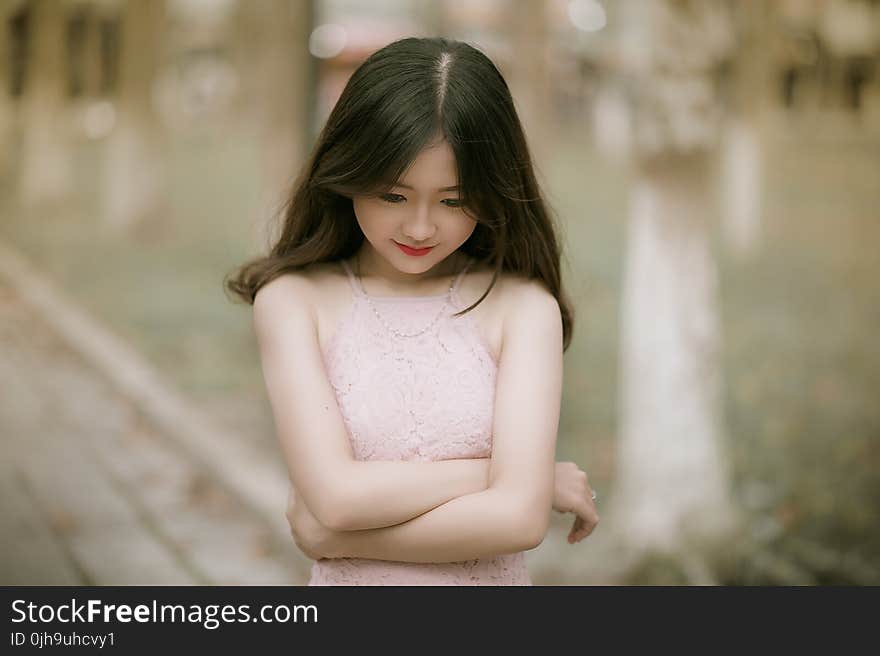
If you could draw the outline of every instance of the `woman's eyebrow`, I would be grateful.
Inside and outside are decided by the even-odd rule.
[[[454,186],[444,187],[437,190],[441,192],[448,191],[454,191],[460,189],[460,185],[456,185]],[[395,183],[391,183],[391,186],[401,187],[407,189],[414,190],[414,188],[406,184],[398,182],[393,182]]]

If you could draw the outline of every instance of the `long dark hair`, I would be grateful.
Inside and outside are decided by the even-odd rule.
[[[388,181],[396,181],[437,133],[444,135],[456,158],[462,208],[478,224],[460,250],[495,269],[491,283],[480,298],[461,313],[472,310],[488,295],[502,271],[541,281],[557,300],[562,314],[564,351],[570,345],[574,313],[561,283],[559,243],[555,226],[536,180],[528,147],[507,83],[492,61],[475,47],[460,41],[437,37],[400,39],[371,54],[352,74],[327,120],[283,208],[284,219],[280,234],[268,255],[252,260],[224,278],[224,287],[252,305],[256,292],[266,283],[285,272],[298,270],[311,264],[348,258],[358,250],[364,239],[353,210],[352,196],[389,191]]]

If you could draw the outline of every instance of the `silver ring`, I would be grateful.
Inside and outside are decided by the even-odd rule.
[[[591,496],[592,500],[596,500],[597,496],[597,495],[594,489]]]

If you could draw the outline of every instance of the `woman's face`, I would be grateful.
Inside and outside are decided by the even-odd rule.
[[[365,274],[379,275],[389,280],[403,284],[430,277],[423,275],[434,269],[433,275],[440,275],[434,267],[456,251],[474,231],[476,224],[459,205],[458,182],[454,154],[447,141],[443,140],[424,148],[401,179],[386,193],[376,196],[356,196],[353,201],[355,215],[366,239],[360,255],[361,265]],[[408,252],[399,245],[417,248],[430,248],[423,254]]]

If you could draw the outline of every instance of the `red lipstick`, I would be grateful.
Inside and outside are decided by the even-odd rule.
[[[425,255],[430,252],[433,248],[433,246],[419,249],[415,249],[405,245],[399,243],[395,241],[394,242],[405,254],[413,256],[421,256]]]

